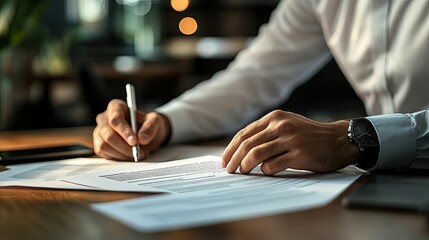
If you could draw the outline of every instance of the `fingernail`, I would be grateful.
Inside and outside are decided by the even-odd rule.
[[[231,166],[232,165],[228,164],[226,166],[226,170],[228,173],[232,173],[235,171],[232,171]]]
[[[149,140],[149,135],[142,133],[144,134],[139,134],[139,140],[145,142],[143,143],[147,143]]]
[[[221,160],[221,167],[224,168],[226,167],[226,164],[224,160]]]
[[[134,145],[136,143],[136,139],[135,136],[131,135],[127,137],[127,141],[129,145]]]
[[[142,134],[139,134],[139,137],[143,139],[145,139],[149,138],[149,135],[144,133],[140,133]]]

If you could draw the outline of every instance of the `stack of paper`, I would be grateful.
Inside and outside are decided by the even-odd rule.
[[[286,170],[272,177],[264,176],[258,167],[248,175],[238,174],[228,174],[220,165],[222,148],[216,148],[181,146],[174,146],[158,153],[146,161],[136,163],[112,161],[97,158],[75,159],[10,166],[8,171],[0,172],[0,186],[16,185],[25,186],[112,191],[163,192],[167,194],[109,203],[93,204],[92,208],[137,230],[148,232],[161,231],[219,223],[246,218],[263,216],[301,210],[325,205],[331,201],[361,175],[357,174],[344,173],[316,174],[304,171]],[[162,162],[173,159],[186,158],[182,160]],[[216,156],[208,155],[204,153],[215,154]],[[193,158],[189,156],[201,156]]]

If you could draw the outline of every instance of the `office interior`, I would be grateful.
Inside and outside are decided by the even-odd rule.
[[[139,110],[150,111],[174,98],[195,85],[210,78],[214,73],[227,67],[239,51],[245,48],[258,33],[260,26],[267,23],[279,0],[58,0],[2,0],[0,13],[0,130],[16,130],[87,126],[94,125],[97,114],[104,111],[109,101],[114,98],[125,99],[125,85],[130,82],[136,86]],[[296,112],[318,120],[333,120],[365,115],[363,106],[335,62],[331,61],[324,69],[296,91],[280,108]]]

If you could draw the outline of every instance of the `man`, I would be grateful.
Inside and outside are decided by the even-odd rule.
[[[233,173],[238,169],[243,173],[248,173],[260,163],[264,174],[271,175],[287,168],[303,169],[319,172],[329,172],[354,164],[368,170],[429,166],[429,110],[429,81],[429,0],[404,1],[374,0],[347,1],[335,0],[281,1],[269,23],[263,27],[251,46],[241,52],[228,68],[151,113],[138,112],[138,121],[142,124],[137,136],[133,134],[127,120],[129,114],[125,102],[118,100],[111,101],[106,111],[97,117],[97,126],[94,131],[94,146],[96,154],[109,159],[131,159],[131,148],[138,140],[143,158],[167,142],[180,142],[232,133],[242,128],[230,142],[223,154],[222,161],[228,172]],[[293,113],[276,110],[243,128],[249,121],[286,100],[296,86],[307,80],[333,58],[337,62],[352,86],[363,102],[370,117],[326,123],[314,121]]]

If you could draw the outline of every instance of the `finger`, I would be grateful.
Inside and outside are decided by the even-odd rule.
[[[139,131],[138,132],[138,139],[140,144],[145,145],[149,144],[156,136],[158,132],[159,126],[162,120],[158,114],[154,113],[148,113]]]
[[[277,140],[273,140],[256,146],[248,152],[240,164],[240,172],[244,174],[248,174],[259,164],[283,153],[286,151],[284,144]]]
[[[139,150],[139,159],[141,160],[145,159],[149,157],[150,153],[149,149],[147,147],[143,146],[140,145]]]
[[[261,169],[264,174],[265,175],[270,176],[275,174],[288,168],[293,168],[294,163],[293,160],[294,159],[292,155],[289,151],[284,153],[267,160],[262,163],[261,168]]]
[[[99,137],[102,141],[103,143],[101,144],[105,144],[109,146],[109,148],[106,148],[106,150],[117,152],[124,156],[131,156],[131,149],[130,145],[127,144],[119,134],[108,127],[100,127],[99,133]]]
[[[267,127],[268,123],[267,123],[263,121],[259,120],[254,122],[238,132],[233,138],[224,151],[222,155],[222,166],[224,167],[228,165],[232,158],[235,154],[237,150],[241,145],[241,144],[256,133],[261,131]]]
[[[93,136],[94,142],[94,152],[98,155],[106,159],[118,159],[122,160],[131,159],[131,152],[130,150],[130,154],[126,155],[122,153],[117,151],[104,141],[103,140],[98,131],[94,131],[94,138]]]
[[[120,154],[113,152],[111,152],[105,151],[98,155],[101,157],[105,159],[112,160],[132,160],[128,157],[126,157]]]
[[[123,139],[127,142],[129,146],[133,146],[137,143],[137,139],[136,135],[133,131],[128,122],[127,119],[129,119],[129,111],[124,101],[116,100],[112,100],[109,104],[107,110],[107,120],[110,127]]]
[[[260,131],[254,135],[244,140],[236,150],[228,163],[226,167],[227,172],[234,173],[241,164],[245,157],[250,153],[249,159],[253,162],[260,161],[257,156],[253,156],[255,153],[255,148],[258,146],[271,141],[276,138],[276,133],[268,131]],[[259,152],[264,150],[262,149],[258,149],[258,155],[261,153]]]

